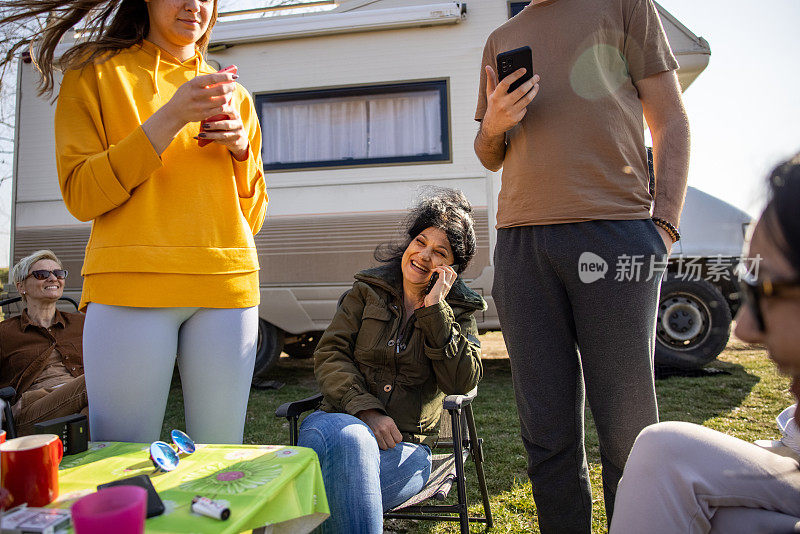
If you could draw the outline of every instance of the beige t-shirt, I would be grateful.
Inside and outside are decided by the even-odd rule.
[[[508,133],[497,219],[497,228],[518,226],[576,222],[599,219],[624,220],[649,218],[652,198],[649,193],[646,151],[644,140],[642,106],[634,83],[658,73],[676,69],[678,65],[671,51],[652,0],[548,0],[528,7],[493,32],[488,38],[483,55],[476,120],[482,120],[486,110],[486,64],[497,71],[496,54],[528,45],[532,50],[534,72],[540,75],[540,89],[522,121]]]

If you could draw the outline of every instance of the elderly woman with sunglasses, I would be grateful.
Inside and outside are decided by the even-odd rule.
[[[11,270],[9,278],[15,285],[25,305],[21,314],[0,323],[0,387],[14,386],[17,395],[13,402],[12,411],[19,435],[32,434],[34,423],[76,413],[88,414],[88,403],[83,371],[82,340],[84,314],[60,312],[56,307],[56,302],[62,296],[67,272],[52,251],[40,250],[20,260]]]
[[[777,453],[698,425],[680,422],[667,422],[649,426],[638,436],[625,468],[617,494],[611,533],[707,533],[777,533],[800,532],[800,457],[785,446]],[[800,401],[800,210],[800,155],[776,168],[771,175],[771,199],[753,231],[747,257],[761,259],[756,277],[744,280],[748,304],[742,307],[737,317],[736,336],[747,342],[764,344],[779,370],[791,377],[791,393]]]

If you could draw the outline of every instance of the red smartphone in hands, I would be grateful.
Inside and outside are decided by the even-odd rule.
[[[217,72],[221,73],[225,73],[238,74],[238,67],[235,65],[231,65]],[[224,120],[229,117],[225,114],[219,114],[208,118],[203,122],[211,122],[215,121]],[[198,144],[201,148],[213,142],[212,140],[206,139],[198,139]],[[201,123],[200,133],[201,133],[206,131]]]

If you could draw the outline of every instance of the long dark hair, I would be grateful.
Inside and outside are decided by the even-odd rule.
[[[769,179],[769,188],[770,198],[762,216],[768,235],[783,253],[796,273],[800,273],[800,154],[778,165],[771,173]]]
[[[476,252],[476,239],[471,205],[462,192],[456,189],[446,188],[430,188],[419,203],[411,209],[404,222],[403,229],[404,238],[400,241],[380,244],[373,255],[379,262],[400,264],[401,258],[411,242],[426,228],[435,227],[445,232],[455,259],[454,270],[460,274],[465,270]]]
[[[55,68],[65,70],[82,68],[102,55],[113,54],[143,41],[150,31],[147,5],[144,0],[0,0],[0,12],[7,15],[0,20],[0,25],[23,25],[34,22],[46,14],[47,18],[43,30],[15,38],[0,62],[0,66],[3,70],[19,51],[31,44],[31,58],[41,75],[39,82],[39,95],[51,95],[54,88],[53,72]],[[82,21],[86,23],[80,30],[82,35],[79,43],[68,49],[59,59],[55,60],[55,50],[62,37]],[[202,53],[206,53],[211,31],[217,18],[217,0],[214,0],[214,6],[207,30],[196,44]]]

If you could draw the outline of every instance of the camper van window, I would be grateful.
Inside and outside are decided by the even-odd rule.
[[[432,162],[448,161],[450,157],[449,120],[446,80],[429,82],[353,87],[257,95],[256,102],[263,130],[263,158],[265,170],[309,168],[397,163]]]
[[[531,1],[523,1],[515,2],[511,1],[513,2],[509,2],[509,18],[513,17],[523,10]]]

